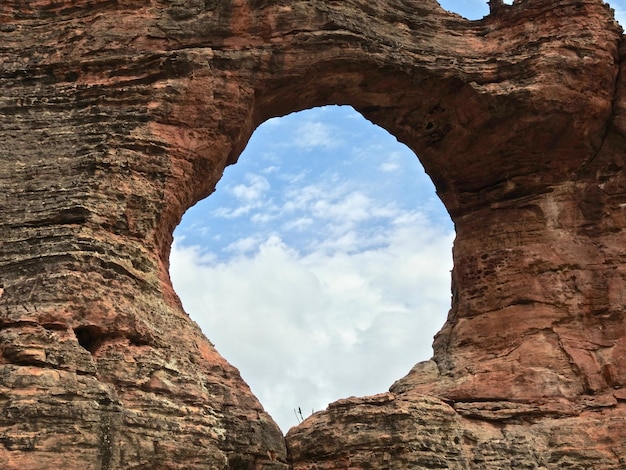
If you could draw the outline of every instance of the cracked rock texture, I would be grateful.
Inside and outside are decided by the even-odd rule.
[[[615,469],[626,467],[626,150],[626,43],[609,7],[600,0],[518,0],[511,6],[499,5],[488,18],[472,22],[442,10],[434,0],[275,0],[5,0],[0,3],[0,460],[3,469],[250,469],[281,470],[458,468]],[[212,192],[226,165],[235,163],[255,127],[270,117],[327,103],[349,104],[416,151],[456,225],[451,308],[447,322],[435,339],[433,360],[421,363],[383,395],[338,401],[290,431],[285,439],[233,367],[223,359],[184,312],[168,278],[168,260],[173,230],[186,209]]]

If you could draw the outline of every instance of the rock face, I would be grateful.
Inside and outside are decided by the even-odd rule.
[[[626,465],[626,176],[626,42],[608,7],[600,0],[517,0],[513,6],[499,4],[485,20],[471,22],[442,10],[434,0],[329,1],[201,0],[5,0],[0,5],[0,356],[0,460],[4,469],[209,469],[622,468]],[[186,209],[212,192],[226,165],[235,163],[255,127],[270,117],[329,103],[349,104],[413,149],[431,177],[456,226],[451,308],[447,322],[435,339],[433,360],[418,365],[384,395],[340,401],[302,423],[284,438],[233,367],[223,360],[183,311],[169,281],[168,260],[173,230]]]

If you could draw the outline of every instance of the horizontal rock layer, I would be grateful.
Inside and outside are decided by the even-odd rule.
[[[185,0],[44,0],[33,3],[9,0],[0,4],[0,185],[0,458],[5,468],[129,469],[550,468],[622,468],[626,463],[626,399],[625,246],[626,43],[609,7],[600,0],[523,0],[497,8],[482,21],[469,21],[441,9],[434,0],[341,1]],[[433,181],[456,227],[451,308],[447,322],[435,339],[433,360],[419,364],[384,395],[339,401],[292,430],[285,439],[232,366],[223,359],[184,312],[168,278],[168,261],[173,231],[186,209],[212,192],[226,165],[234,164],[254,129],[267,118],[329,103],[349,104],[413,149]]]

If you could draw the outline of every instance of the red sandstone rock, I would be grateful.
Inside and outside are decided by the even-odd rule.
[[[29,2],[10,0],[0,4],[0,182],[0,460],[6,469],[137,469],[542,468],[622,468],[626,463],[626,404],[625,244],[626,41],[602,0],[519,0],[474,23],[444,11],[432,0],[341,1],[66,0]],[[286,441],[241,379],[184,313],[168,278],[168,260],[173,230],[188,207],[212,192],[226,165],[234,163],[255,127],[268,118],[327,103],[349,104],[413,148],[431,177],[456,226],[451,312],[435,343],[433,360],[418,365],[385,395],[340,401],[291,430]]]

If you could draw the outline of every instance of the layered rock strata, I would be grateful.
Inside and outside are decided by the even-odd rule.
[[[0,459],[5,469],[183,469],[622,468],[626,463],[626,293],[625,235],[626,43],[609,7],[599,0],[523,0],[496,8],[485,20],[471,22],[443,10],[432,0],[341,1],[185,0],[44,0],[37,2],[5,1],[0,6],[0,247]],[[456,225],[451,308],[447,322],[435,339],[433,360],[419,364],[384,395],[339,401],[291,431],[286,440],[233,368],[221,357],[184,312],[168,278],[168,260],[173,230],[186,209],[212,192],[225,167],[235,162],[255,127],[270,117],[328,103],[349,104],[415,150]]]

